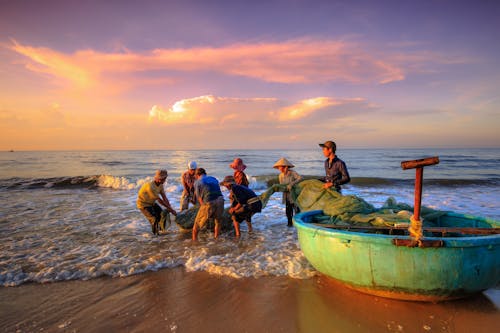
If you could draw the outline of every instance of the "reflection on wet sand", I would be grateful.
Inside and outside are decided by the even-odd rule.
[[[301,280],[284,277],[270,277],[237,279],[200,272],[189,273],[182,267],[121,278],[103,278],[86,281],[72,281],[42,284],[26,284],[18,287],[0,288],[0,330],[7,332],[36,332],[40,331],[59,332],[238,332],[455,332],[494,332],[500,325],[500,312],[497,305],[483,294],[469,299],[435,304],[398,301],[362,294],[348,289],[323,277]],[[495,288],[486,293],[498,302],[500,292]]]
[[[479,294],[471,298],[433,304],[433,303],[401,301],[367,295],[347,288],[325,276],[317,277],[316,288],[309,293],[297,292],[298,317],[300,321],[300,331],[325,332],[423,332],[427,331],[438,332],[492,332],[500,323],[500,318],[497,305],[484,294]]]

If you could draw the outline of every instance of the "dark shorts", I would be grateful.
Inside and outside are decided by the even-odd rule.
[[[250,221],[252,215],[261,212],[262,208],[262,202],[260,200],[250,203],[252,204],[247,204],[243,205],[241,209],[236,212],[232,214],[236,219],[236,221],[240,223],[243,221]]]
[[[162,208],[157,204],[156,203],[152,206],[150,206],[142,208],[140,210],[147,219],[151,225],[153,235],[154,234],[158,234],[159,231],[165,231],[165,224],[166,220],[161,218],[166,212],[164,213]]]

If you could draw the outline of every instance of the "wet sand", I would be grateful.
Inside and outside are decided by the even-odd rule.
[[[86,281],[72,281],[42,284],[29,284],[16,287],[0,288],[0,328],[2,332],[495,332],[500,325],[500,289],[493,289],[468,299],[435,304],[398,301],[366,295],[345,288],[323,277],[317,277],[306,280],[297,280],[284,277],[273,277],[236,279],[211,275],[205,272],[186,273],[182,267],[121,278],[102,278]]]

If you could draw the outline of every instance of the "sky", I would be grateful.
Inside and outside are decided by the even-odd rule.
[[[0,0],[0,150],[221,149],[316,149],[318,143],[333,139],[340,148],[443,148],[500,147],[500,2],[483,0],[356,1],[276,0],[146,1]]]

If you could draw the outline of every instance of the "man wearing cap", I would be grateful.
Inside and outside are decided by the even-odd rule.
[[[160,220],[165,219],[165,213],[158,203],[164,206],[168,212],[177,215],[176,211],[171,206],[166,196],[163,186],[168,175],[167,170],[157,170],[154,177],[153,181],[148,182],[143,184],[139,190],[136,204],[139,209],[151,224],[153,234],[158,235],[160,230],[158,229],[164,229],[164,226],[160,226]]]
[[[196,216],[192,231],[192,239],[197,240],[198,231],[202,229],[207,224],[208,220],[213,218],[215,223],[214,232],[214,237],[217,238],[220,232],[220,228],[222,220],[222,216],[224,209],[224,199],[217,179],[211,176],[207,176],[206,171],[202,168],[197,168],[195,174],[196,180],[194,185],[196,197],[200,203],[200,207]]]
[[[259,197],[255,193],[254,191],[245,186],[236,184],[233,176],[226,176],[220,184],[226,187],[230,192],[231,204],[229,209],[235,230],[236,237],[240,237],[240,230],[239,223],[245,220],[248,227],[248,232],[252,232],[251,216],[256,213],[261,212],[262,208],[262,203]]]
[[[194,192],[195,172],[198,164],[194,161],[190,161],[188,164],[188,169],[183,173],[181,177],[181,181],[183,186],[183,191],[181,197],[181,206],[180,208],[181,212],[188,209],[189,203],[196,204],[196,200]]]
[[[333,187],[339,192],[341,192],[341,185],[345,184],[350,182],[350,177],[346,166],[344,162],[336,156],[336,146],[335,142],[331,141],[327,141],[324,143],[319,145],[323,150],[323,154],[327,158],[324,163],[326,176],[324,179],[325,183],[323,187],[326,189]]]
[[[285,158],[283,157],[275,163],[273,167],[279,170],[280,172],[278,179],[280,184],[287,185],[286,191],[283,193],[283,197],[282,201],[285,205],[286,209],[286,214],[288,222],[287,226],[292,227],[293,225],[292,220],[294,213],[299,211],[298,207],[296,206],[292,197],[291,193],[292,187],[303,179],[298,173],[290,169],[295,166]]]

